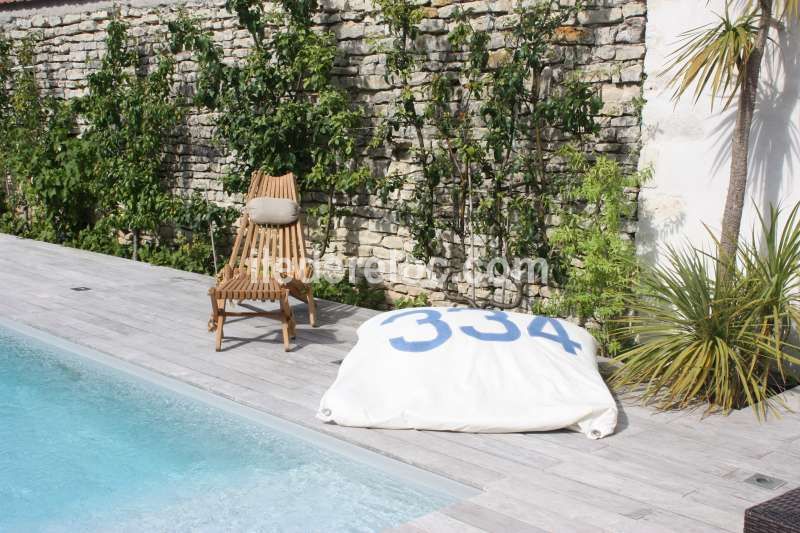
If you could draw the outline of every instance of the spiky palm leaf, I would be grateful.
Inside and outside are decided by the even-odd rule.
[[[680,34],[681,44],[670,56],[670,63],[664,72],[675,72],[668,84],[675,87],[674,99],[678,99],[694,85],[694,96],[696,102],[708,86],[711,90],[712,102],[719,96],[726,99],[725,108],[729,105],[745,78],[745,66],[749,57],[755,46],[758,33],[758,15],[756,10],[748,10],[736,19],[732,19],[727,8],[724,15],[718,15],[718,22],[702,26]]]
[[[742,14],[734,19],[730,14],[730,1],[726,1],[726,9],[724,15],[717,15],[719,19],[716,23],[705,25],[685,32],[680,35],[680,46],[670,54],[670,62],[664,72],[674,72],[669,84],[675,87],[674,99],[681,97],[694,85],[694,97],[697,102],[706,87],[711,87],[712,105],[717,96],[725,98],[725,107],[729,106],[741,85],[744,79],[747,61],[755,46],[760,28],[759,21],[763,4],[757,0],[747,0],[743,5]],[[772,15],[774,19],[786,22],[792,19],[800,19],[800,0],[776,0],[772,5]]]
[[[800,204],[796,204],[784,221],[784,230],[779,232],[781,214],[781,210],[771,206],[767,216],[757,210],[762,238],[758,238],[754,230],[748,243],[744,243],[740,246],[739,257],[744,274],[758,286],[757,300],[763,302],[764,306],[760,312],[765,318],[763,323],[764,333],[773,335],[775,343],[779,345],[785,338],[791,323],[800,324]],[[779,362],[778,368],[783,376],[783,369]]]

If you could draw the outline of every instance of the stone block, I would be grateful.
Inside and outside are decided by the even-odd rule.
[[[398,236],[394,235],[388,235],[382,238],[381,244],[386,248],[397,250],[402,250],[406,241],[406,240]]]
[[[31,27],[36,28],[43,28],[50,27],[50,22],[49,18],[47,18],[41,15],[36,15],[31,18]]]
[[[586,25],[592,25],[607,24],[619,22],[623,19],[623,12],[621,8],[602,8],[598,9],[585,9],[580,11],[577,18],[579,24]]]
[[[602,45],[613,44],[615,41],[615,37],[618,30],[616,26],[602,26],[594,28],[594,44],[598,45]]]
[[[642,81],[644,73],[643,72],[643,66],[640,62],[624,66],[620,73],[619,78],[621,82],[626,83],[635,82],[637,83]]]
[[[445,20],[441,19],[425,18],[419,25],[419,31],[424,34],[435,35],[442,35],[447,33],[448,29],[447,24]]]
[[[617,51],[619,47],[611,45],[604,45],[597,47],[594,51],[594,57],[603,61],[613,60],[617,54]]]
[[[364,37],[364,24],[355,22],[345,22],[334,29],[334,32],[337,38],[345,40],[348,39],[360,39]]]
[[[645,25],[645,19],[642,17],[635,17],[626,19],[617,32],[615,38],[615,42],[620,43],[642,43],[644,39]]]
[[[94,32],[97,28],[97,23],[93,20],[84,20],[78,24],[78,27],[81,32]]]
[[[639,86],[622,86],[614,84],[604,84],[602,87],[602,97],[605,103],[627,102],[639,96],[640,96],[641,90]]]
[[[68,25],[80,23],[82,19],[81,15],[75,14],[65,14],[62,21],[64,25]]]
[[[556,29],[554,36],[555,41],[561,43],[569,43],[573,44],[578,43],[583,43],[590,44],[595,41],[595,35],[592,29],[572,26],[563,26]]]
[[[636,1],[634,2],[627,2],[622,5],[622,12],[624,17],[626,18],[634,16],[644,16],[647,10],[645,1]]]
[[[495,69],[502,65],[507,63],[511,58],[509,51],[505,49],[501,49],[489,53],[488,62],[489,68]]]
[[[616,52],[616,60],[636,60],[644,58],[646,49],[644,44],[624,44],[615,46]]]

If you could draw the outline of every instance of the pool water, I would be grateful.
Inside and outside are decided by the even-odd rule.
[[[0,328],[0,532],[149,531],[374,531],[404,523],[454,501],[454,497],[425,485],[414,485],[368,463],[357,461],[308,441],[236,415],[35,339]]]

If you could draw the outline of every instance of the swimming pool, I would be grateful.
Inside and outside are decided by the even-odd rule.
[[[101,354],[83,350],[79,356],[68,343],[27,336],[32,331],[0,323],[0,531],[374,531],[406,522],[471,494],[470,489],[303,428],[270,417],[183,385],[119,363],[109,367]]]

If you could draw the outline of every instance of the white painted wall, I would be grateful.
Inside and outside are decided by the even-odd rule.
[[[649,0],[648,8],[646,71],[647,77],[644,90],[642,167],[653,166],[654,178],[642,191],[641,197],[639,245],[640,253],[646,260],[654,262],[664,261],[658,249],[666,244],[681,244],[687,240],[704,247],[710,242],[703,224],[719,235],[728,181],[730,158],[729,140],[735,118],[735,105],[725,111],[721,102],[717,102],[712,112],[710,98],[704,95],[696,105],[690,93],[676,103],[671,100],[673,90],[667,87],[669,76],[661,75],[681,33],[714,20],[714,13],[724,10],[724,0],[699,1],[695,0]],[[792,206],[800,200],[800,50],[800,33],[796,26],[789,31],[773,34],[783,51],[767,57],[763,68],[752,137],[748,197],[742,232],[748,235],[756,221],[753,203],[763,210],[771,203]]]

